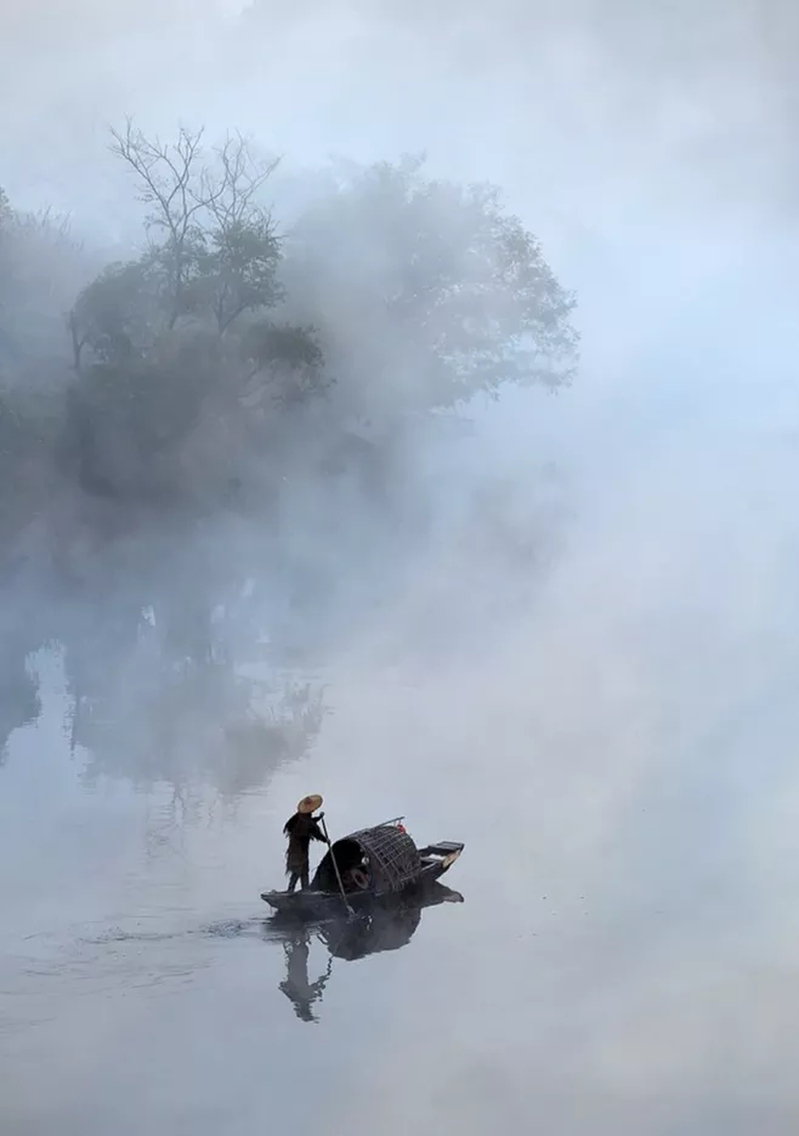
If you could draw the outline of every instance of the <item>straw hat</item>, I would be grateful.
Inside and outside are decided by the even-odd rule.
[[[322,806],[323,800],[322,795],[310,795],[305,797],[298,803],[297,812],[301,814],[311,814]]]

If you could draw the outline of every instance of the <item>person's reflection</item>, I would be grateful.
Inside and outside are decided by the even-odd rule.
[[[287,975],[285,980],[279,984],[279,988],[293,1003],[296,1016],[304,1022],[317,1022],[318,1018],[314,1014],[312,1008],[317,1001],[321,1001],[325,987],[331,975],[332,963],[332,956],[329,957],[326,971],[312,983],[309,978],[308,970],[310,949],[310,934],[305,928],[298,928],[291,936],[283,940],[283,945],[286,962]]]

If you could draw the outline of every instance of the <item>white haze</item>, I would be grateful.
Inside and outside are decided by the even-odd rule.
[[[783,5],[615,3],[532,4],[273,4],[241,35],[234,5],[12,3],[0,18],[0,179],[16,204],[68,210],[78,233],[107,248],[136,231],[128,183],[106,154],[105,126],[129,113],[167,134],[177,121],[249,131],[292,170],[337,152],[362,161],[426,149],[433,172],[495,181],[535,233],[564,285],[577,290],[583,359],[574,387],[555,397],[513,391],[496,406],[472,408],[476,436],[423,448],[436,479],[428,492],[436,523],[432,546],[410,552],[390,609],[359,619],[330,664],[334,710],[308,765],[277,780],[285,800],[311,780],[341,799],[342,823],[412,810],[414,828],[467,840],[462,883],[469,903],[484,905],[483,929],[450,954],[444,937],[434,943],[438,973],[421,1019],[384,1005],[380,1048],[339,1069],[324,1108],[303,1131],[482,1135],[507,1128],[550,1133],[786,1133],[796,1129],[794,1001],[798,874],[796,822],[797,537],[795,490],[799,459],[793,70],[799,62],[795,7]],[[505,551],[476,519],[469,535],[459,521],[485,483],[497,481],[512,535]],[[540,534],[545,564],[536,573],[516,548],[549,491],[562,514]],[[323,1067],[330,1036],[309,1039],[309,1068]],[[541,464],[554,462],[563,481],[542,489]],[[290,539],[311,547],[314,535],[298,524]],[[497,945],[495,927],[512,925],[515,936]],[[89,1042],[99,1054],[114,1025]]]

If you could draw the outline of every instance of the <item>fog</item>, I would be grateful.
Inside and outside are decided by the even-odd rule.
[[[7,1134],[243,1133],[264,1122],[297,1131],[483,1135],[507,1127],[567,1134],[791,1133],[799,1114],[792,1021],[797,866],[794,678],[798,651],[796,482],[798,463],[795,115],[799,20],[788,3],[675,5],[624,2],[399,4],[100,4],[14,3],[0,18],[0,182],[14,211],[54,210],[0,244],[12,281],[0,298],[15,356],[0,354],[4,391],[44,426],[4,456],[2,618],[4,663],[0,752],[0,1121]],[[164,139],[204,125],[209,143],[240,129],[260,154],[282,158],[264,193],[287,242],[285,320],[318,325],[336,383],[302,419],[286,418],[258,444],[208,415],[180,449],[178,504],[77,489],[64,458],[42,459],[74,376],[65,313],[104,265],[141,254],[144,212],[131,173],[107,148],[127,116]],[[424,151],[427,177],[496,184],[576,303],[580,353],[573,379],[555,390],[509,383],[428,413],[425,401],[437,381],[372,299],[392,282],[378,238],[403,246],[405,230],[359,212],[310,212],[337,175]],[[280,884],[284,820],[308,791],[323,792],[330,831],[340,834],[403,812],[415,838],[465,840],[466,850],[447,880],[466,902],[425,912],[409,949],[333,966],[313,1030],[280,996],[281,946],[262,930],[259,891]],[[323,476],[313,463],[336,456],[339,418],[380,455]],[[113,433],[102,458],[123,487],[161,469],[138,467]],[[456,212],[433,206],[437,231],[455,243]],[[233,503],[217,489],[229,475],[244,487]],[[312,232],[303,260],[292,232]]]

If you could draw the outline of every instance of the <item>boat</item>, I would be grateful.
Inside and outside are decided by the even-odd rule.
[[[320,862],[308,889],[291,892],[275,890],[262,892],[260,897],[277,912],[306,920],[341,917],[342,910],[357,911],[367,908],[376,902],[422,894],[452,867],[464,849],[464,843],[444,841],[418,848],[399,817],[352,833],[334,842]]]

